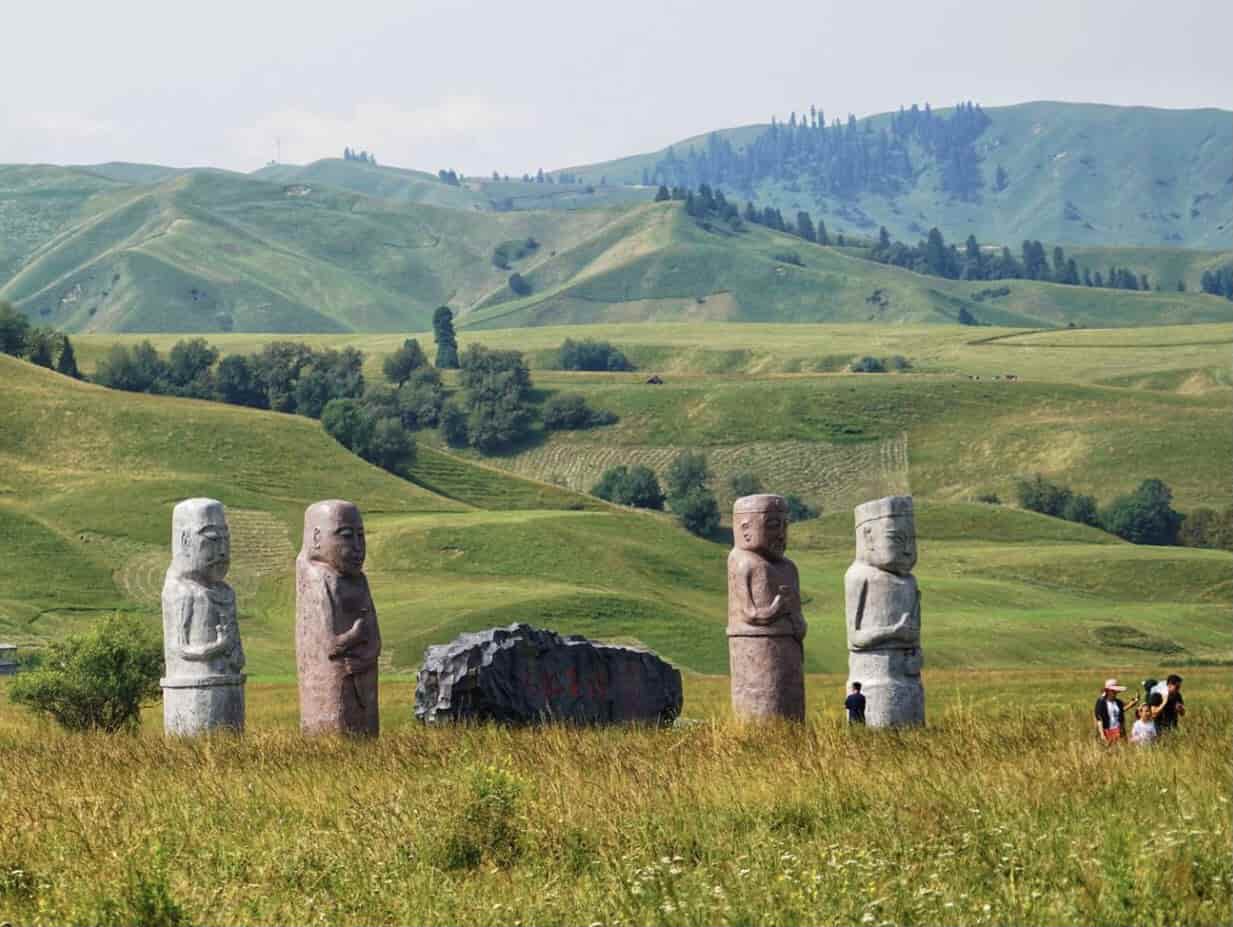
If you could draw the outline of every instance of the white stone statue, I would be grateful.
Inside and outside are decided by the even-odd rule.
[[[924,691],[920,676],[922,661],[920,645],[920,592],[912,572],[917,556],[913,503],[911,496],[892,496],[864,503],[855,509],[856,537],[856,559],[845,574],[846,625],[849,654],[849,682],[860,682],[866,699],[866,723],[874,727],[924,724]]]
[[[181,501],[172,512],[172,562],[166,574],[162,595],[164,635],[165,675],[160,682],[163,689],[165,730],[167,734],[194,735],[222,727],[240,731],[245,727],[244,668],[245,660],[238,627],[234,591],[224,580],[230,566],[230,535],[222,504],[214,499],[198,498]]]

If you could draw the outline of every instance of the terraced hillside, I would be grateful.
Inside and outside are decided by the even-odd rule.
[[[1233,324],[1146,328],[1033,331],[944,326],[722,324],[715,322],[606,325],[460,331],[462,346],[475,342],[526,352],[540,392],[582,392],[594,406],[618,413],[618,424],[588,431],[540,434],[517,452],[486,461],[509,471],[577,490],[588,490],[607,466],[642,462],[661,472],[681,448],[703,448],[709,453],[721,496],[729,474],[751,470],[832,512],[878,493],[904,490],[959,501],[991,492],[1011,501],[1016,478],[1038,471],[1107,501],[1152,476],[1167,481],[1183,509],[1233,503]],[[582,335],[608,340],[624,351],[639,369],[630,373],[581,373],[556,370],[561,341]],[[313,346],[356,347],[366,352],[366,375],[379,381],[383,356],[401,344],[402,335],[336,335],[307,338]],[[134,344],[142,338],[132,335],[79,337],[79,357],[87,372],[113,343]],[[862,356],[905,358],[911,367],[899,373],[855,374],[845,371]],[[251,353],[272,337],[234,334],[210,338],[224,352]],[[166,352],[177,337],[157,336],[153,342]],[[663,375],[661,387],[644,382],[652,374]]]
[[[643,641],[692,671],[725,672],[724,610],[726,545],[690,538],[665,516],[620,510],[424,448],[412,475],[453,498],[399,480],[349,456],[306,419],[190,401],[112,393],[0,356],[0,534],[8,554],[0,564],[0,635],[27,646],[55,637],[111,609],[134,610],[157,622],[157,593],[171,507],[179,498],[208,493],[224,500],[233,514],[235,579],[251,671],[262,677],[286,675],[292,667],[292,552],[298,545],[302,508],[318,498],[344,495],[363,506],[370,531],[370,572],[392,671],[414,668],[426,644],[446,640],[458,632],[521,619],[610,639]],[[1233,556],[1223,552],[1134,547],[1091,529],[1007,508],[947,502],[913,487],[919,498],[922,561],[917,573],[929,597],[926,644],[933,667],[1141,665],[1145,658],[1171,661],[1230,659],[1227,625]],[[841,511],[794,528],[792,546],[801,571],[812,629],[806,643],[811,671],[843,671],[840,579],[850,557],[850,515]]]
[[[983,110],[990,120],[973,145],[981,186],[969,200],[942,193],[942,174],[947,165],[915,145],[910,148],[913,176],[896,193],[869,193],[840,197],[819,189],[812,174],[787,169],[779,179],[760,178],[749,190],[711,179],[728,193],[782,209],[786,216],[804,208],[824,219],[830,231],[874,232],[884,224],[896,238],[914,242],[935,225],[951,240],[961,241],[972,233],[981,241],[1014,246],[1027,237],[1053,243],[1159,246],[1222,249],[1233,247],[1233,122],[1227,109],[1170,110],[1042,101]],[[653,175],[669,149],[597,164],[564,169],[592,183],[600,176],[624,183],[644,183],[644,170]],[[769,127],[759,124],[715,132],[740,150]],[[687,159],[690,149],[705,153],[709,136],[699,136],[671,145],[676,158]],[[857,121],[856,132],[875,135],[889,124],[890,113]],[[998,167],[1005,171],[1004,185],[997,184]],[[951,112],[942,108],[934,113],[943,118]]]

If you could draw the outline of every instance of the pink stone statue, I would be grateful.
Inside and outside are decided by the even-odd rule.
[[[751,719],[779,717],[796,720],[803,719],[805,706],[803,663],[803,639],[807,630],[801,607],[798,570],[793,562],[784,556],[789,518],[786,500],[779,495],[759,494],[737,499],[734,505],[733,530],[735,545],[728,558],[728,628],[732,706],[737,717]]]
[[[363,523],[357,506],[342,500],[326,500],[310,506],[305,513],[303,547],[296,560],[296,647],[302,732],[377,735],[379,730],[377,661],[382,647],[377,616],[363,568],[366,551]]]

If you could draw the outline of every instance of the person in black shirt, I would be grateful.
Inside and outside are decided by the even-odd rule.
[[[1152,716],[1156,724],[1158,731],[1162,733],[1176,729],[1179,718],[1185,715],[1185,709],[1184,700],[1181,692],[1182,678],[1176,674],[1171,674],[1166,678],[1167,694],[1161,704],[1152,706]]]
[[[866,698],[861,692],[862,686],[860,682],[851,682],[851,690],[844,701],[849,724],[865,724],[865,716]]]

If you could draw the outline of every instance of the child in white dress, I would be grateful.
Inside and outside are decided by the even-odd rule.
[[[1157,738],[1157,731],[1155,723],[1151,715],[1150,707],[1143,705],[1138,708],[1138,717],[1133,726],[1130,736],[1130,742],[1145,746],[1149,745]]]

